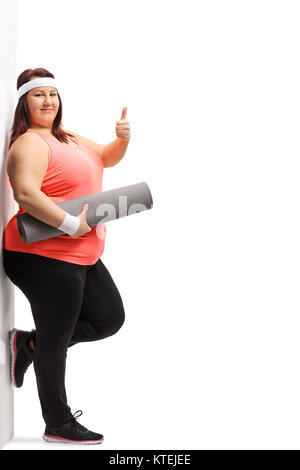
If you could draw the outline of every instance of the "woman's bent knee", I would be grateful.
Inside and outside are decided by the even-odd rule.
[[[110,326],[109,331],[109,335],[112,335],[118,332],[124,323],[125,319],[125,313],[124,308],[121,308],[118,313],[118,315],[115,315],[113,323]]]

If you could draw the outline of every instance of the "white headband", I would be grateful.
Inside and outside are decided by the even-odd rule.
[[[22,85],[17,91],[18,95],[18,99],[19,98],[32,89],[39,87],[46,86],[51,86],[57,88],[58,88],[56,80],[50,77],[41,77],[43,78],[39,78],[31,80]]]

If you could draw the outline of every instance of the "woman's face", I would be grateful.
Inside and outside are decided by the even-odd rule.
[[[48,86],[44,86],[36,88],[29,91],[26,96],[29,115],[29,118],[32,124],[37,125],[42,127],[46,127],[51,129],[54,120],[57,114],[59,107],[59,103],[58,94],[56,88]],[[44,111],[45,108],[49,108],[51,111]],[[34,79],[39,77],[31,77]]]

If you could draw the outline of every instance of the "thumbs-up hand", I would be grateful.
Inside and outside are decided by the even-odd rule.
[[[130,125],[128,120],[126,119],[127,107],[124,107],[122,111],[121,118],[121,119],[116,122],[116,131],[117,137],[125,141],[129,141],[130,137]]]

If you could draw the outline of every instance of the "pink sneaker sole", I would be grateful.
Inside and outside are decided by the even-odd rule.
[[[61,443],[78,444],[82,445],[87,444],[99,444],[103,442],[104,438],[104,437],[98,440],[82,441],[77,441],[69,439],[61,438],[62,437],[57,437],[45,434],[42,437],[44,441],[50,442]]]

